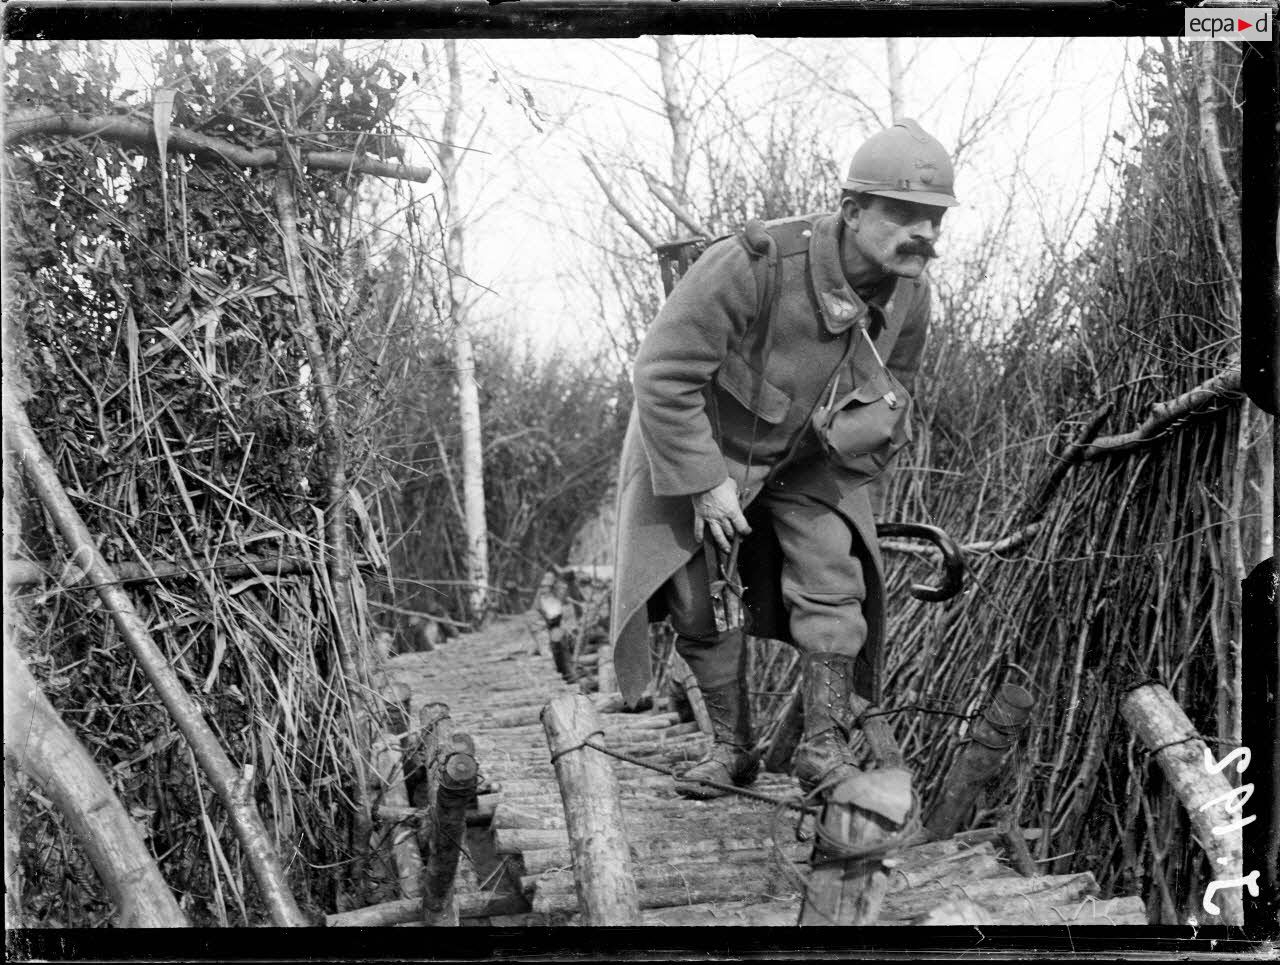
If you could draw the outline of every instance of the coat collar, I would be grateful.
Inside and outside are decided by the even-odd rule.
[[[810,279],[817,299],[824,328],[831,335],[842,334],[861,319],[871,325],[867,303],[854,292],[847,282],[840,260],[840,245],[843,228],[842,218],[837,213],[821,216],[813,224],[809,248],[809,263]],[[872,294],[870,301],[884,312],[884,318],[891,318],[900,279],[890,275]]]

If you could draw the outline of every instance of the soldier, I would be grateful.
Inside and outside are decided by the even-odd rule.
[[[804,731],[792,767],[807,791],[853,761],[847,746],[853,724],[851,694],[877,701],[883,628],[883,578],[868,487],[910,437],[911,394],[929,324],[930,288],[924,275],[946,208],[954,206],[952,165],[943,146],[908,119],[870,137],[855,154],[837,212],[748,226],[742,234],[713,242],[678,283],[648,331],[634,363],[635,402],[621,460],[617,549],[611,633],[620,688],[629,704],[638,701],[652,678],[648,623],[670,616],[676,648],[697,679],[713,724],[713,748],[676,785],[690,798],[725,794],[694,779],[744,786],[754,781],[759,767],[748,710],[743,629],[717,624],[708,588],[738,540],[748,633],[792,642],[802,652]]]

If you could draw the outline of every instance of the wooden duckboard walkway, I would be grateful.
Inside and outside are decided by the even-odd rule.
[[[579,916],[562,803],[538,713],[555,696],[579,691],[559,677],[547,652],[538,654],[529,618],[509,617],[429,652],[394,656],[387,665],[393,679],[410,686],[413,714],[426,702],[447,702],[456,729],[473,737],[482,776],[477,808],[469,815],[468,847],[461,860],[455,889],[463,925],[577,925]],[[644,925],[796,925],[802,898],[782,859],[804,877],[811,844],[795,841],[795,812],[738,796],[699,802],[678,797],[669,778],[636,765],[614,759]],[[941,908],[952,913],[951,924],[1074,925],[1147,924],[1143,902],[1134,896],[1101,900],[1092,873],[1022,877],[1009,866],[996,841],[963,836],[907,848],[896,858],[879,924],[918,923]],[[659,706],[645,713],[603,713],[606,746],[669,767],[701,758],[710,739]],[[752,788],[773,795],[797,795],[791,776],[765,773]]]

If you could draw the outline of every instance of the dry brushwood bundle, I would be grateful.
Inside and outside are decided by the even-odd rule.
[[[371,269],[347,255],[356,242],[347,229],[363,175],[415,173],[369,150],[384,143],[401,78],[383,62],[351,60],[335,46],[313,65],[269,65],[252,51],[175,41],[157,53],[157,85],[144,95],[122,91],[109,47],[89,42],[69,51],[43,44],[15,48],[7,93],[33,109],[5,133],[12,267],[7,308],[15,366],[5,371],[59,482],[107,566],[159,576],[121,588],[226,760],[288,869],[275,894],[249,872],[258,860],[212,777],[208,784],[177,725],[149,688],[105,607],[69,581],[15,592],[28,617],[22,647],[59,713],[72,722],[148,839],[162,873],[194,924],[298,923],[318,920],[381,875],[369,861],[371,744],[386,713],[371,677],[366,583],[386,561],[385,539],[366,502],[378,485],[366,426],[379,416],[374,366],[383,320],[373,309]],[[26,560],[61,571],[74,550],[30,498],[16,507]],[[67,826],[44,804],[30,796],[21,803],[26,839],[54,855]],[[67,925],[100,920],[107,896],[96,882],[77,877],[61,904],[81,911]],[[27,868],[31,907],[44,907],[41,890],[71,880],[56,863]],[[296,896],[298,915],[271,912]]]
[[[1247,559],[1259,559],[1259,518],[1268,510],[1259,480],[1267,448],[1238,392],[1238,256],[1223,241],[1238,213],[1234,197],[1199,177],[1204,164],[1238,170],[1239,110],[1206,99],[1205,70],[1228,88],[1239,63],[1211,62],[1171,49],[1144,54],[1139,109],[1151,123],[1095,240],[1079,257],[1043,278],[1032,306],[996,348],[976,357],[944,313],[920,382],[924,425],[912,463],[946,468],[947,475],[898,473],[889,503],[900,518],[931,518],[968,544],[970,589],[954,603],[931,610],[900,591],[916,564],[910,556],[890,556],[891,618],[887,702],[943,712],[905,713],[895,723],[907,757],[913,761],[929,807],[982,695],[1005,680],[1030,689],[1039,705],[1018,765],[988,788],[988,804],[1011,800],[1024,824],[1040,828],[1036,857],[1053,873],[1092,869],[1105,890],[1152,879],[1153,922],[1183,920],[1178,895],[1200,895],[1206,870],[1183,813],[1168,789],[1153,785],[1146,757],[1118,716],[1125,689],[1143,678],[1165,682],[1200,732],[1229,745],[1240,738],[1238,587]]]

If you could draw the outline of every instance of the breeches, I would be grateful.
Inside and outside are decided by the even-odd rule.
[[[861,563],[852,551],[852,531],[844,519],[830,508],[801,494],[764,490],[752,505],[752,517],[766,513],[776,534],[782,554],[781,593],[787,612],[792,640],[801,653],[837,653],[855,657],[867,639],[867,626],[863,611],[866,589]],[[728,682],[736,671],[741,640],[717,633],[709,592],[709,570],[706,550],[700,552],[665,584],[662,590],[676,636],[677,649],[706,686]]]

